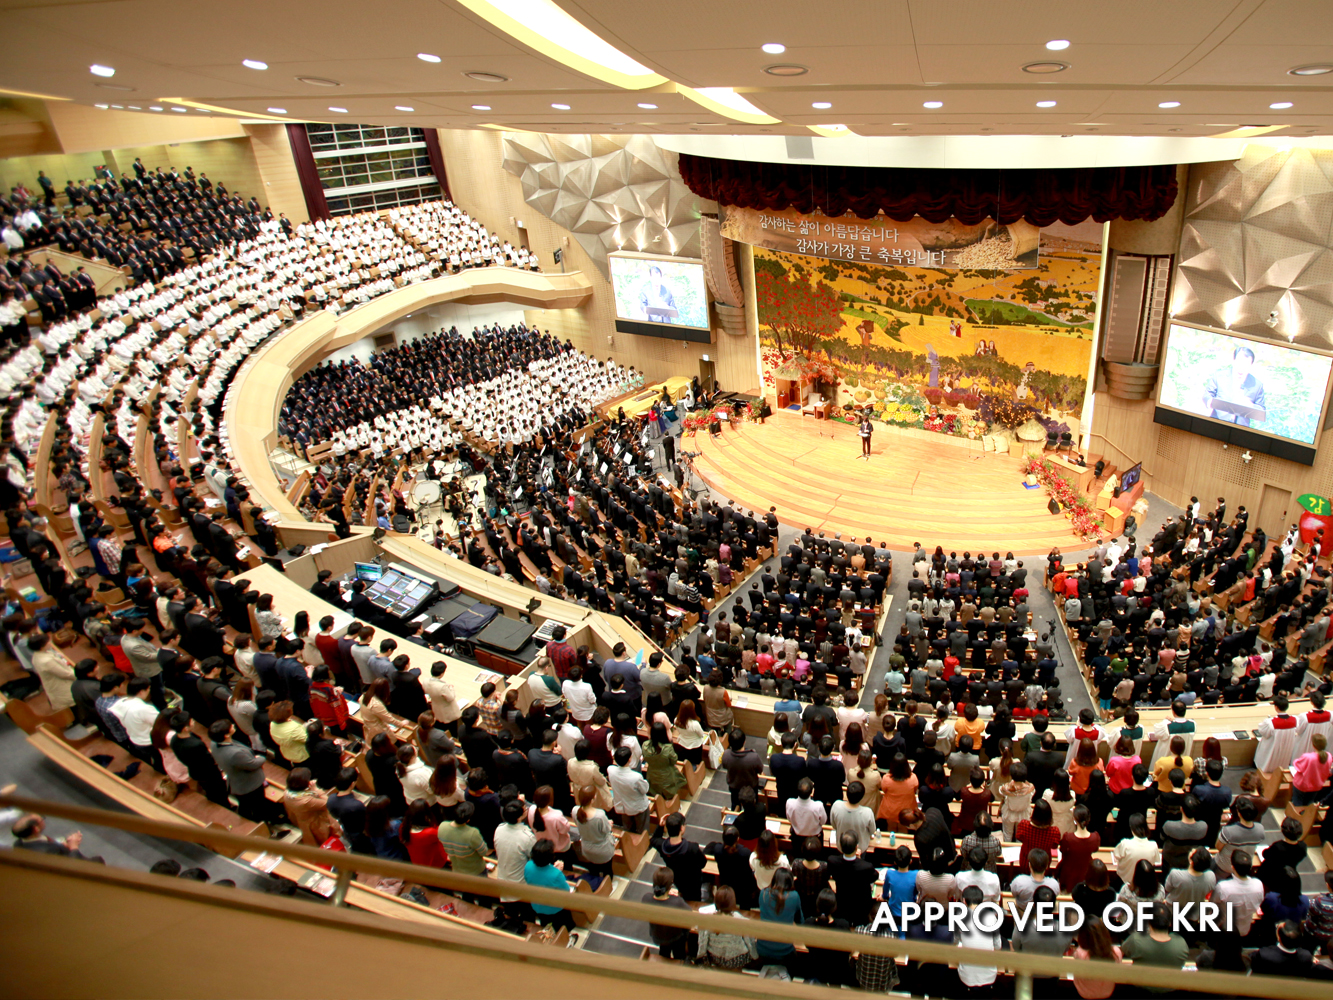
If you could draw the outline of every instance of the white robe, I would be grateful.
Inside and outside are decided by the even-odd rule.
[[[1256,750],[1254,765],[1260,771],[1269,774],[1290,766],[1292,760],[1298,732],[1295,717],[1289,716],[1276,716],[1265,720],[1256,727],[1255,734],[1259,742]],[[1289,720],[1292,724],[1284,728],[1274,722],[1281,719]]]
[[[1178,720],[1173,716],[1169,719],[1160,721],[1153,728],[1150,735],[1154,738],[1152,758],[1147,762],[1150,770],[1157,760],[1168,752],[1172,735],[1179,735],[1185,740],[1184,755],[1191,755],[1192,746],[1195,736],[1194,725],[1191,720]],[[1172,733],[1169,727],[1173,721],[1179,721],[1188,722],[1191,727],[1189,731]]]
[[[1312,737],[1317,733],[1324,735],[1329,744],[1333,744],[1333,718],[1327,710],[1311,710],[1297,716],[1297,735],[1291,759],[1294,760],[1313,750]],[[1311,716],[1325,721],[1311,721]]]

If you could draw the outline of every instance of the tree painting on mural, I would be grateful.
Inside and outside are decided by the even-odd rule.
[[[821,282],[813,286],[799,277],[791,280],[768,269],[756,269],[756,285],[759,319],[773,335],[782,359],[787,360],[790,352],[810,358],[822,340],[836,335],[843,323],[839,300],[832,288]]]

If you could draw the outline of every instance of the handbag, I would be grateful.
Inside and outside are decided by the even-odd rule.
[[[713,770],[718,770],[721,766],[722,762],[723,750],[721,739],[716,732],[709,732],[708,745],[706,757],[709,768]]]

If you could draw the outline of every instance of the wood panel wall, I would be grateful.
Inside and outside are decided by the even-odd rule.
[[[709,354],[723,389],[749,392],[758,386],[753,337],[736,337],[717,330],[713,344],[698,344],[615,332],[611,284],[573,236],[524,201],[520,179],[502,169],[502,134],[496,130],[438,130],[450,186],[455,202],[503,238],[517,243],[519,234],[511,219],[524,221],[530,248],[538,254],[543,270],[558,271],[551,255],[556,248],[563,248],[567,269],[585,272],[595,288],[591,302],[574,310],[530,310],[527,321],[571,341],[575,347],[593,356],[635,366],[650,383],[676,376],[697,376],[702,355]]]
[[[284,214],[295,223],[310,221],[284,125],[275,123],[258,123],[245,126],[262,185],[260,200],[271,208],[275,217]]]
[[[245,129],[236,118],[190,111],[186,113],[107,110],[67,102],[49,101],[45,106],[61,147],[66,153],[91,152],[135,146],[193,142],[208,139],[241,137]],[[116,99],[115,103],[149,104],[149,100],[132,100]]]

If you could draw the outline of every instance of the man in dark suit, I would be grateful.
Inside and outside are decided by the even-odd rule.
[[[227,785],[207,743],[192,732],[190,716],[185,712],[179,712],[171,717],[171,725],[176,734],[170,741],[171,751],[187,769],[191,778],[209,800],[225,808],[229,808]]]
[[[313,717],[309,698],[310,686],[310,678],[301,662],[295,657],[295,653],[302,648],[300,639],[289,641],[285,638],[279,638],[276,642],[275,649],[278,656],[275,668],[288,698],[293,704],[293,710],[298,717],[307,720]]]
[[[83,834],[77,831],[68,835],[63,842],[55,840],[45,835],[45,820],[41,815],[29,813],[23,816],[13,823],[12,829],[15,839],[14,847],[46,854],[85,859],[78,849],[82,842]]]
[[[805,758],[794,752],[797,742],[797,735],[793,732],[783,733],[781,750],[771,755],[769,759],[769,769],[775,780],[777,800],[784,803],[789,799],[797,797],[797,787],[802,779],[808,776],[808,770]]]
[[[840,855],[828,861],[828,876],[836,887],[837,911],[840,916],[852,923],[854,927],[868,923],[870,919],[874,887],[877,877],[876,866],[858,855],[858,841],[855,833],[845,832],[839,838]]]

